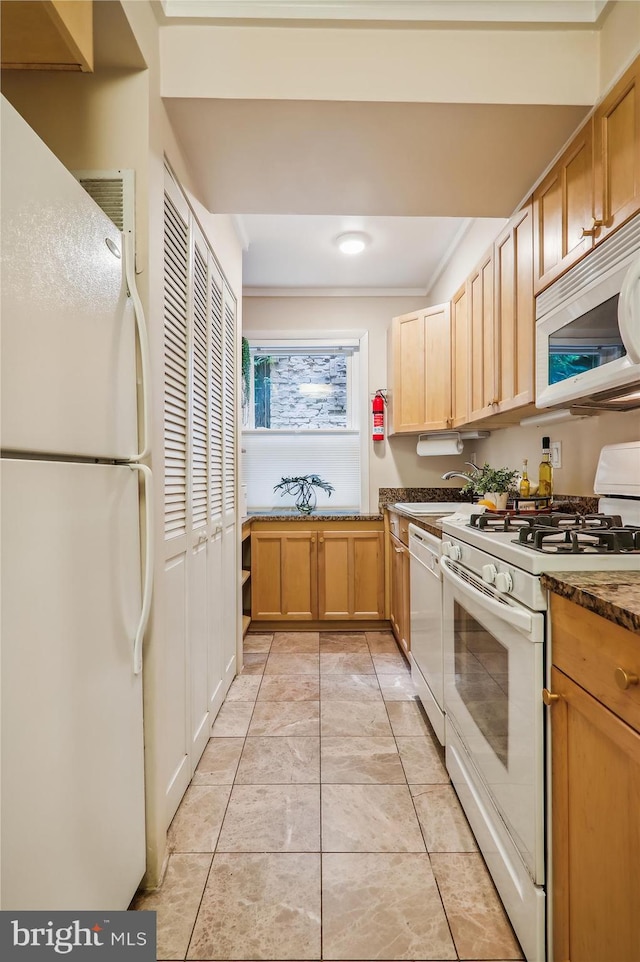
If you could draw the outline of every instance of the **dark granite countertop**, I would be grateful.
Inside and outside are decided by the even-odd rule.
[[[556,572],[542,575],[541,582],[543,587],[597,614],[610,621],[636,633],[640,634],[640,570],[634,571],[568,572]]]
[[[383,521],[383,516],[382,512],[374,513],[366,513],[349,510],[333,509],[321,509],[308,514],[299,513],[295,508],[290,509],[282,508],[274,508],[270,509],[262,509],[250,510],[248,516],[245,520],[264,521],[293,521],[297,522],[356,521]]]

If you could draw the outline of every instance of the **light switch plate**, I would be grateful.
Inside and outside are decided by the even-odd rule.
[[[562,441],[552,441],[550,444],[550,458],[552,467],[558,469],[562,467]]]

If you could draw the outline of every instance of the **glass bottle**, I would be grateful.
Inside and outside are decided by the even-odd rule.
[[[530,482],[528,478],[528,472],[527,470],[528,460],[524,458],[521,474],[521,478],[519,484],[519,494],[521,498],[528,498],[530,495]]]
[[[551,497],[553,489],[553,470],[550,459],[550,438],[546,435],[542,440],[542,446],[543,450],[542,459],[539,465],[539,484],[537,493],[539,497]]]

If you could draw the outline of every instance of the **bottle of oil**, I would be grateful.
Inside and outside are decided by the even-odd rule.
[[[530,482],[528,478],[528,473],[527,468],[528,464],[528,460],[524,458],[521,474],[521,479],[519,483],[519,494],[521,498],[528,498],[530,495]]]
[[[542,446],[543,450],[542,459],[539,465],[539,484],[537,493],[538,497],[551,497],[553,492],[553,470],[550,459],[550,438],[546,436],[542,438]]]

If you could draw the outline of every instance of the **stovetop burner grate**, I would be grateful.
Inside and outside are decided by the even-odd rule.
[[[541,525],[519,530],[518,538],[513,543],[546,553],[565,554],[597,553],[602,554],[622,554],[640,552],[640,528],[633,526],[622,526],[617,516],[591,516],[591,520],[597,523],[570,527]]]

